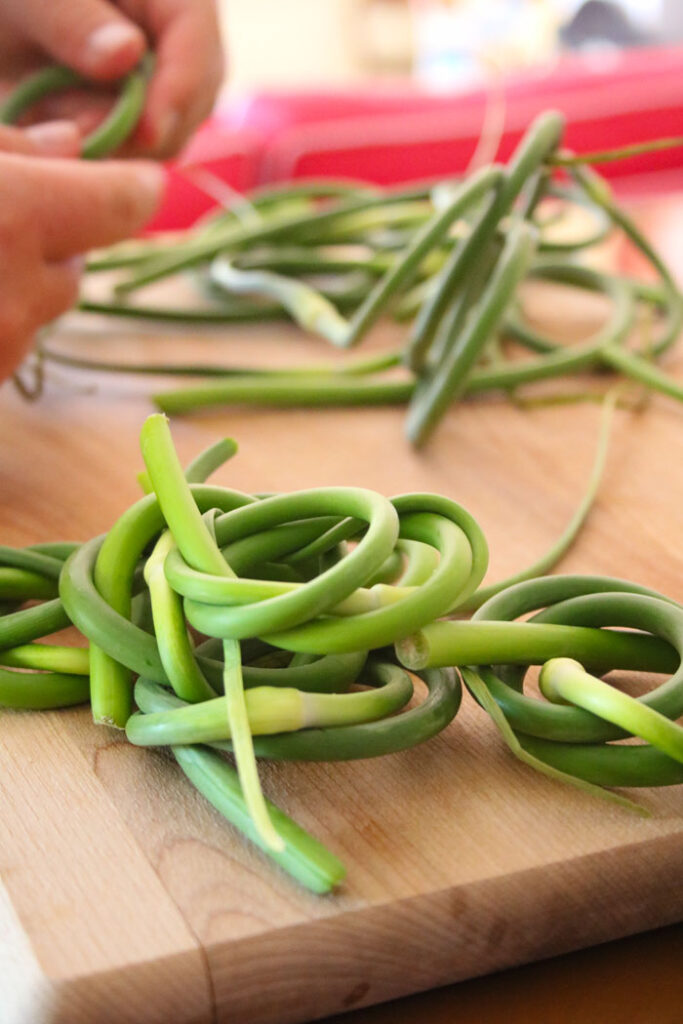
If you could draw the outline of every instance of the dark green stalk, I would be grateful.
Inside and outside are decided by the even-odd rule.
[[[56,580],[45,577],[38,573],[24,569],[0,567],[0,600],[13,602],[22,602],[34,599],[49,599],[57,596],[57,585]]]
[[[16,671],[0,668],[0,707],[30,710],[46,710],[72,706],[87,702],[89,694],[88,677],[67,673],[39,671]]]
[[[141,447],[145,464],[162,512],[180,552],[193,569],[223,578],[234,578],[235,574],[224,558],[202,517],[175,451],[166,419],[163,415],[152,415],[146,420],[141,432]],[[223,681],[239,777],[244,791],[245,799],[256,828],[267,847],[281,851],[283,843],[270,820],[258,777],[244,696],[239,642],[234,638],[224,638],[223,648],[224,666]]]
[[[346,873],[343,864],[317,840],[305,831],[271,802],[267,801],[268,813],[284,844],[282,850],[274,850],[264,842],[253,822],[236,771],[219,755],[205,748],[196,746],[180,746],[171,748],[180,767],[200,793],[230,822],[300,883],[317,893],[327,893],[342,882]],[[140,708],[146,713],[158,713],[179,706],[170,694],[141,680],[136,685],[136,700]]]
[[[105,156],[117,149],[131,134],[137,124],[143,109],[150,67],[149,61],[143,61],[142,65],[123,80],[119,96],[113,108],[101,124],[83,141],[81,152],[82,158],[93,159]],[[86,86],[91,88],[93,83],[85,79],[70,68],[54,65],[39,70],[19,85],[0,106],[0,123],[12,124],[31,106],[48,95],[68,89]]]
[[[418,188],[399,193],[340,200],[330,208],[310,214],[267,219],[259,225],[234,227],[189,242],[174,252],[150,261],[142,266],[134,276],[116,287],[117,294],[127,294],[155,281],[159,280],[202,262],[211,260],[223,250],[240,249],[257,242],[274,241],[285,238],[289,241],[320,237],[321,233],[334,227],[337,222],[342,221],[349,215],[415,199],[421,199],[427,194],[424,188]]]
[[[243,376],[213,384],[206,384],[158,393],[152,396],[156,407],[170,415],[186,414],[197,409],[236,404],[254,404],[278,407],[297,407],[362,406],[374,404],[404,404],[412,394],[415,386],[413,381],[386,380],[367,377],[331,376],[327,379],[284,375],[268,378]]]
[[[42,637],[48,636],[70,625],[70,619],[59,598],[55,598],[38,605],[0,616],[0,650],[26,643]]]
[[[586,164],[600,164],[617,161],[635,156],[683,146],[683,137],[667,137],[601,151],[595,151],[583,154],[578,154],[562,151],[549,158],[550,162],[556,166],[565,167],[574,167]]]
[[[348,334],[344,342],[345,347],[354,346],[377,320],[391,298],[398,290],[411,282],[425,257],[437,244],[441,243],[449,228],[491,190],[497,187],[502,178],[502,172],[497,168],[486,168],[476,174],[466,183],[458,187],[449,206],[443,211],[435,214],[415,236],[407,249],[375,287],[355,313],[349,325]]]
[[[683,297],[667,266],[628,214],[613,202],[609,188],[604,180],[587,167],[574,167],[571,171],[573,177],[591,199],[606,212],[614,222],[643,254],[658,273],[665,291],[669,320],[666,331],[658,340],[653,349],[653,354],[658,355],[667,349],[677,338],[683,325]]]
[[[456,246],[439,276],[434,290],[421,307],[407,341],[404,356],[406,364],[416,373],[424,368],[430,346],[449,305],[453,304],[464,278],[472,269],[474,263],[492,236],[499,221],[501,214],[499,198],[503,179],[501,175],[483,209],[476,220],[468,237]]]
[[[411,442],[418,447],[424,444],[451,403],[465,391],[468,376],[484,345],[501,324],[517,287],[531,259],[534,245],[533,229],[521,221],[511,230],[496,267],[482,295],[480,304],[471,311],[465,328],[444,357],[441,364],[433,370],[424,389],[418,393],[409,411],[406,426],[406,433]]]

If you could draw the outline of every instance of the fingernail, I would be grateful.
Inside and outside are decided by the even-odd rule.
[[[162,167],[156,164],[151,163],[139,163],[136,167],[136,174],[141,188],[157,200],[161,198],[161,194],[165,186],[166,175]]]
[[[86,260],[85,255],[80,254],[71,257],[64,262],[65,267],[72,271],[76,276],[80,276],[85,268]]]
[[[119,55],[132,48],[138,48],[140,44],[140,32],[134,25],[121,21],[111,21],[99,26],[87,39],[85,56],[87,64],[95,70],[104,62],[113,57]]]
[[[75,155],[80,147],[81,138],[77,127],[73,122],[66,120],[56,120],[35,125],[25,129],[25,134],[41,153],[54,156],[68,156]]]

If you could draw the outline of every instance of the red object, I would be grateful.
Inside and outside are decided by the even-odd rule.
[[[259,135],[244,129],[236,129],[220,120],[211,118],[203,125],[186,150],[181,161],[168,166],[164,201],[157,215],[147,226],[147,231],[174,230],[186,227],[216,205],[216,201],[193,177],[194,170],[200,167],[242,194],[251,189],[258,177],[258,159],[261,147]]]
[[[429,92],[407,84],[366,89],[264,93],[227,102],[202,130],[174,172],[173,209],[165,208],[157,222],[166,226],[189,223],[212,202],[176,180],[183,168],[201,163],[241,191],[263,183],[303,177],[342,177],[387,184],[446,176],[465,170],[475,150],[488,103],[498,101],[485,89],[450,94]],[[501,88],[505,106],[505,126],[495,159],[505,161],[532,119],[545,108],[560,109],[567,118],[566,145],[580,153],[683,134],[683,47],[567,56],[552,67],[508,76]],[[683,187],[683,148],[675,148],[603,165],[602,173],[632,190]]]

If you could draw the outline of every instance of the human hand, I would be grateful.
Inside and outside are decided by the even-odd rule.
[[[38,328],[70,308],[76,300],[83,252],[121,240],[138,231],[156,210],[163,186],[163,171],[155,165],[141,162],[106,161],[95,164],[84,161],[45,158],[45,151],[68,150],[78,138],[77,132],[58,126],[48,130],[48,145],[35,134],[5,128],[0,133],[0,188],[0,381],[10,374],[25,355]]]
[[[214,0],[49,0],[0,0],[0,62],[5,88],[11,88],[24,75],[46,61],[63,63],[90,79],[104,83],[115,81],[134,68],[148,47],[155,52],[155,67],[140,123],[133,139],[125,148],[125,155],[169,157],[180,149],[200,122],[210,113],[223,75],[223,60]],[[73,120],[85,136],[102,117],[110,101],[91,92],[75,91],[46,99],[36,107],[35,114],[46,119]]]

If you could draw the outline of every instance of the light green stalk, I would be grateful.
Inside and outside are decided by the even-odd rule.
[[[337,345],[343,345],[348,331],[347,321],[338,311],[336,307],[317,290],[305,282],[266,270],[241,270],[225,257],[219,256],[211,265],[211,280],[231,293],[244,294],[259,294],[278,301],[303,329],[322,336]]]
[[[255,736],[280,734],[316,727],[345,726],[381,720],[401,709],[410,700],[413,691],[407,674],[398,672],[380,687],[349,693],[326,693],[306,692],[290,687],[258,686],[245,691],[245,703],[250,733]],[[135,714],[129,720],[126,733],[130,741],[138,745],[171,745],[193,743],[212,743],[232,738],[231,716],[226,714],[227,697],[219,697],[196,704],[153,714]]]
[[[89,656],[88,649],[65,646],[34,643],[27,643],[0,652],[0,665],[11,667],[49,671],[66,674],[82,675],[87,676],[89,672]]]
[[[590,627],[537,622],[465,621],[440,620],[431,623],[418,632],[395,643],[399,663],[412,670],[437,667],[492,664],[517,665],[541,664],[555,656],[580,658],[606,670],[623,667],[646,671],[675,671],[676,660],[669,645],[651,636]]]
[[[220,755],[201,746],[175,745],[171,749],[180,767],[200,793],[230,822],[299,882],[316,893],[327,893],[342,882],[346,873],[343,864],[315,838],[306,832],[274,804],[267,802],[268,811],[284,841],[284,850],[274,850],[265,844],[251,817],[237,773]],[[154,718],[159,714],[184,706],[169,690],[140,679],[136,685],[135,694],[137,704],[145,714],[137,717]]]
[[[264,842],[262,835],[255,827],[250,811],[245,802],[239,778],[229,764],[217,754],[201,747],[189,746],[178,746],[171,749],[182,770],[199,791],[225,818],[231,822],[253,842],[264,850],[288,873],[307,888],[318,894],[326,894],[342,883],[346,874],[345,866],[325,846],[308,833],[269,800],[266,804],[269,815],[276,824],[278,835],[283,837],[281,845],[274,849]]]
[[[539,687],[546,698],[555,703],[568,703],[583,708],[641,738],[683,764],[683,727],[659,712],[587,672],[579,662],[570,658],[554,658],[545,663],[539,677]]]
[[[202,701],[214,697],[214,691],[203,675],[195,659],[185,622],[181,597],[170,587],[164,572],[164,563],[168,552],[176,546],[171,532],[167,530],[162,533],[145,565],[144,577],[149,589],[153,622],[161,661],[175,692],[180,698],[190,702]]]
[[[195,502],[174,448],[166,416],[156,414],[147,418],[141,432],[141,445],[144,461],[161,508],[177,546],[188,564],[199,571],[230,578],[235,575],[218,548]],[[224,643],[224,684],[238,772],[255,826],[266,844],[275,850],[282,849],[283,842],[272,825],[259,781],[244,699],[239,641],[226,639]]]
[[[463,667],[462,672],[463,680],[483,709],[488,713],[509,749],[519,760],[552,779],[569,784],[589,794],[614,803],[645,817],[649,817],[649,811],[641,805],[627,798],[584,780],[568,772],[564,772],[535,756],[524,748],[484,681],[476,672]]]

